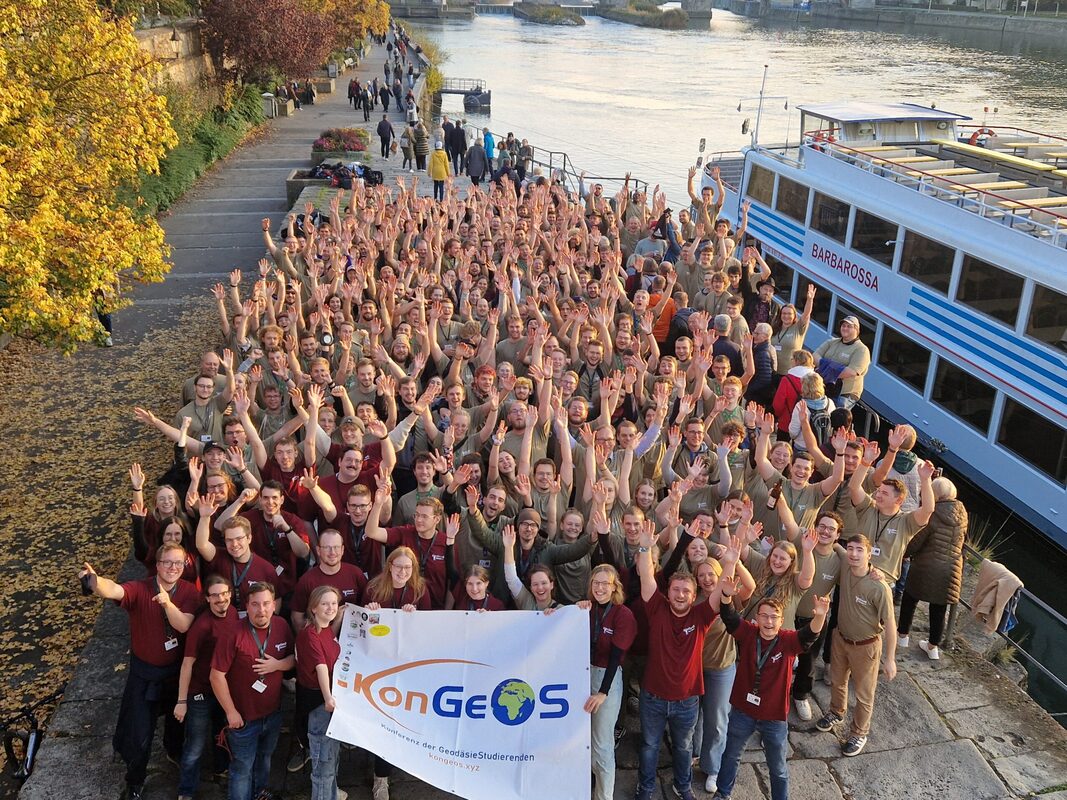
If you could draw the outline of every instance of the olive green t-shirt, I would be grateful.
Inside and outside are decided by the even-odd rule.
[[[861,641],[880,635],[886,622],[894,612],[891,591],[888,584],[871,576],[870,572],[862,576],[854,576],[850,568],[846,566],[842,569],[839,581],[840,593],[838,612],[838,629],[845,638],[852,641]]]
[[[871,564],[885,574],[886,578],[895,582],[899,577],[904,553],[909,542],[923,527],[915,519],[916,512],[883,515],[877,511],[869,494],[862,503],[855,506],[857,521],[857,532],[864,534],[872,544]]]

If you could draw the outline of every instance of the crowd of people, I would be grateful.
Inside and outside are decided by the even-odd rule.
[[[787,719],[813,720],[811,689],[821,670],[833,693],[815,727],[839,735],[845,757],[864,751],[880,676],[891,681],[918,602],[930,602],[930,636],[917,645],[937,660],[946,607],[958,599],[966,515],[951,483],[913,453],[916,432],[907,424],[890,431],[885,451],[854,433],[851,416],[871,360],[854,316],[813,352],[804,346],[815,292],[799,308],[777,301],[772,272],[746,234],[747,208],[735,228],[721,215],[722,185],[697,191],[690,174],[691,205],[674,219],[662,193],[626,185],[612,197],[598,183],[571,191],[539,174],[464,188],[447,178],[434,198],[419,196],[418,179],[337,192],[321,216],[290,214],[279,241],[263,219],[264,256],[251,279],[239,269],[214,288],[220,343],[182,380],[177,414],[134,413],[173,445],[174,460],[147,500],[148,478],[137,463],[130,468],[133,547],[150,576],[119,584],[82,565],[84,590],[119,603],[131,616],[131,665],[113,742],[127,767],[128,798],[141,798],[158,717],[165,717],[163,747],[180,768],[178,800],[196,797],[203,768],[227,775],[229,800],[266,797],[288,679],[296,696],[286,768],[299,773],[309,761],[313,800],[344,798],[336,780],[340,745],[324,734],[336,705],[330,689],[343,604],[418,612],[449,609],[504,613],[576,604],[589,611],[594,798],[614,797],[615,748],[628,727],[640,729],[638,800],[652,797],[660,748],[668,728],[675,792],[691,799],[695,764],[718,800],[732,797],[741,752],[754,733],[761,734],[774,800],[788,797]],[[392,765],[374,757],[373,797],[388,799]],[[892,591],[898,583],[903,598],[897,623]],[[857,701],[846,727],[849,686]],[[221,731],[228,753],[212,745]]]

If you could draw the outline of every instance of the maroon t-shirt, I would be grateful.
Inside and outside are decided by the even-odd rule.
[[[291,548],[288,534],[281,530],[275,530],[258,509],[240,513],[240,516],[248,520],[252,530],[252,548],[255,553],[271,563],[275,576],[273,582],[279,597],[289,595],[295,586],[298,575],[298,558]],[[301,519],[292,513],[282,511],[281,515],[285,521],[305,543],[309,541],[305,525]]]
[[[453,609],[463,611],[476,611],[483,608],[489,611],[497,611],[506,610],[504,603],[487,591],[486,597],[481,600],[472,599],[466,589],[465,582],[454,587],[452,593],[454,600]]]
[[[335,528],[341,532],[344,539],[344,548],[342,560],[361,569],[370,580],[381,572],[384,559],[384,545],[376,540],[371,539],[365,535],[365,526],[356,527],[351,521],[351,517],[346,514],[343,519],[338,520]]]
[[[328,667],[331,681],[334,666],[340,655],[341,648],[333,632],[332,628],[328,626],[316,633],[312,626],[308,625],[299,632],[296,643],[297,667],[297,683],[307,689],[320,690],[316,669],[317,665],[324,664]]]
[[[276,671],[260,677],[253,669],[255,661],[261,657],[260,645],[265,655],[278,659],[284,659],[293,654],[293,639],[290,627],[281,617],[273,616],[269,628],[262,630],[256,629],[255,634],[259,640],[259,646],[253,636],[253,626],[247,620],[241,621],[222,632],[217,641],[211,664],[212,669],[226,674],[227,682],[234,705],[246,722],[264,718],[280,708],[280,704],[284,671]],[[258,683],[264,687],[262,691],[256,689]]]
[[[117,603],[129,614],[130,624],[131,653],[142,661],[155,667],[168,667],[178,662],[182,659],[184,635],[174,630],[166,619],[164,610],[154,599],[160,590],[154,576],[121,584],[125,596]],[[180,579],[175,585],[170,601],[184,613],[194,614],[200,606],[201,600],[195,586]]]
[[[607,668],[612,646],[618,647],[624,656],[633,643],[637,633],[637,623],[633,612],[625,605],[609,605],[606,612],[595,603],[590,612],[591,665],[603,668]]]
[[[244,597],[252,583],[265,582],[275,586],[278,577],[273,566],[267,561],[253,552],[249,561],[242,564],[236,563],[225,549],[217,548],[215,558],[205,571],[205,575],[216,573],[230,580],[233,587],[233,604],[239,611],[238,616],[243,619]]]
[[[738,644],[737,669],[730,700],[732,706],[758,720],[787,720],[789,711],[790,688],[792,684],[794,658],[803,651],[796,630],[779,630],[778,638],[761,670],[759,691],[760,703],[756,705],[748,701],[747,696],[753,692],[757,662],[757,640],[759,636],[758,626],[753,622],[742,619],[740,626],[732,633]],[[765,653],[769,642],[764,641],[762,645]]]
[[[329,576],[322,571],[321,565],[317,565],[304,574],[297,583],[290,602],[291,611],[306,613],[308,599],[313,590],[321,586],[332,586],[341,592],[341,603],[358,603],[367,583],[366,575],[356,566],[342,562],[337,573]]]
[[[327,520],[320,508],[319,515],[319,529],[323,530],[343,522],[347,514],[347,500],[349,491],[359,481],[342,482],[336,474],[320,478],[319,487],[329,495],[332,500],[337,515],[332,522]]]
[[[298,457],[295,468],[290,472],[284,472],[276,460],[272,455],[260,471],[261,476],[264,483],[270,480],[276,480],[282,485],[284,498],[283,511],[295,514],[303,519],[313,519],[317,510],[317,506],[309,493],[300,483],[303,473],[303,460]]]
[[[224,617],[216,617],[209,609],[199,615],[186,635],[184,658],[195,658],[188,691],[190,699],[211,692],[209,673],[217,639],[222,632],[237,623],[237,610],[231,603]]]
[[[446,535],[438,530],[432,539],[423,539],[417,533],[413,524],[386,528],[387,539],[386,546],[391,549],[404,545],[413,551],[418,559],[420,572],[426,583],[430,598],[430,607],[440,610],[444,609],[447,587],[446,550]]]
[[[430,610],[430,600],[428,591],[424,591],[421,597],[416,601],[414,595],[414,590],[406,586],[401,589],[394,589],[391,596],[379,604],[384,608],[401,609],[404,605],[413,604],[417,610]],[[378,602],[372,595],[370,584],[368,584],[363,593],[362,601],[364,605],[370,602]]]
[[[705,634],[718,615],[707,602],[695,603],[686,615],[679,617],[672,610],[665,596],[658,591],[644,604],[649,627],[648,648],[648,659],[644,675],[643,689],[659,698],[670,701],[678,701],[704,693],[702,655]]]

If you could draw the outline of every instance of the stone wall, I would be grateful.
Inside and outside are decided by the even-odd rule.
[[[198,83],[201,78],[214,74],[211,60],[204,50],[199,26],[196,20],[181,20],[172,26],[159,27],[134,31],[141,48],[149,53],[162,65],[164,74],[175,83],[181,85],[190,85]]]

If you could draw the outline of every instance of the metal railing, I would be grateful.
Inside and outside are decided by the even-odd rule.
[[[558,177],[567,190],[577,190],[579,179],[583,180],[588,191],[592,184],[599,183],[604,186],[605,196],[609,198],[624,186],[626,180],[625,176],[605,176],[586,173],[583,179],[581,170],[576,167],[566,152],[547,149],[531,144],[533,152],[530,160],[533,165],[542,167],[546,178]],[[506,135],[485,127],[468,124],[465,128],[469,135],[483,136],[488,129],[496,143],[506,140]],[[631,175],[629,183],[631,191],[648,191],[648,182]],[[496,164],[496,153],[487,154],[492,162]]]
[[[802,148],[835,158],[879,177],[891,180],[897,184],[943,201],[950,202],[967,211],[992,219],[1058,247],[1067,246],[1067,216],[1051,209],[1028,205],[1025,199],[1017,200],[985,189],[969,188],[966,183],[956,178],[934,175],[913,164],[896,164],[883,156],[852,148],[839,142],[811,139],[805,139]],[[897,143],[903,149],[925,146],[922,142],[910,143]],[[1019,208],[1003,205],[1010,202]],[[1067,207],[1067,194],[1063,204]],[[1033,218],[1032,214],[1038,214],[1038,219]],[[1049,222],[1042,221],[1047,217]]]
[[[464,93],[472,91],[484,91],[486,88],[486,81],[482,79],[460,78],[446,78],[443,82],[440,92]]]
[[[1024,587],[1020,591],[1020,604],[1015,615],[1022,625],[1031,624],[1033,620],[1027,620],[1019,609],[1023,608],[1023,602],[1029,603],[1050,619],[1050,623],[1058,625],[1060,629],[1059,641],[1067,640],[1067,619],[1057,611]],[[1021,639],[1014,639],[997,629],[996,634],[1010,647],[1019,654],[1045,678],[1053,683],[1067,701],[1067,683],[1053,672],[1032,653],[1025,648]],[[960,606],[971,612],[971,606],[961,597],[959,604],[950,605],[944,640],[948,645],[953,641]],[[1047,712],[1067,727],[1067,710],[1054,710],[1046,708]],[[966,555],[981,562],[985,557],[965,542],[964,551]]]

